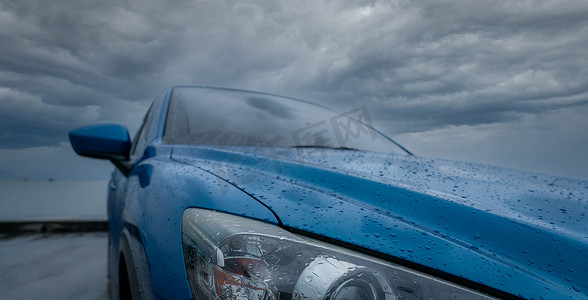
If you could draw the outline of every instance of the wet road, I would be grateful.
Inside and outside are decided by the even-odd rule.
[[[108,299],[106,266],[107,260],[107,235],[104,231],[96,233],[42,234],[23,235],[10,238],[0,238],[0,299],[14,300],[37,299]]]

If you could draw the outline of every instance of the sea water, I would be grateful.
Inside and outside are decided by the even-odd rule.
[[[88,180],[20,179],[0,180],[0,221],[26,221],[49,220],[107,220],[106,212],[107,180]]]

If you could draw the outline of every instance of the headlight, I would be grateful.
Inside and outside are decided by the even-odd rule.
[[[357,299],[361,300],[426,299],[494,299],[485,295],[398,265],[320,241],[293,234],[277,226],[237,216],[200,209],[189,209],[184,212],[182,227],[183,248],[188,280],[195,299],[265,299],[325,299],[338,300]]]

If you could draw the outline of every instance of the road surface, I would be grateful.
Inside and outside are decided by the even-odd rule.
[[[0,237],[0,299],[11,300],[40,299],[108,299],[106,266],[107,262],[107,232],[92,232],[91,233],[43,234],[30,234],[13,237]]]

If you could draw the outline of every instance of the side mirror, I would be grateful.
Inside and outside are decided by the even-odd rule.
[[[124,161],[129,160],[129,156],[131,145],[130,137],[127,130],[124,126],[113,124],[107,124],[105,125],[94,125],[84,127],[70,131],[69,136],[70,142],[73,148],[78,155],[94,158],[103,159],[108,159],[114,162],[119,161]]]

